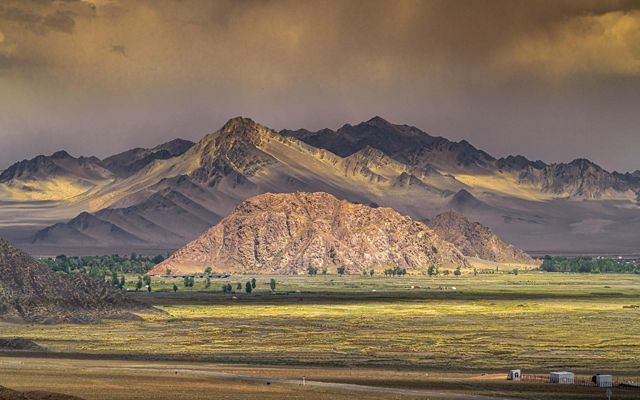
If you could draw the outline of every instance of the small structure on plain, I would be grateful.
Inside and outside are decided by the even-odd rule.
[[[521,370],[519,369],[513,369],[515,370],[510,370],[508,375],[507,378],[508,380],[519,381],[521,380]]]
[[[574,384],[575,382],[575,374],[571,372],[563,371],[559,371],[561,372],[551,372],[549,376],[549,380],[551,383],[562,384]]]
[[[592,381],[599,387],[613,387],[613,376],[611,375],[604,375],[598,374],[593,377]]]

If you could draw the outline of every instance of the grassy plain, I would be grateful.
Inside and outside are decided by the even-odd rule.
[[[522,273],[432,278],[420,276],[390,278],[350,276],[278,276],[276,294],[269,291],[270,276],[257,276],[257,289],[250,295],[243,293],[221,294],[222,281],[213,281],[210,290],[202,290],[200,281],[194,288],[184,288],[178,279],[178,293],[170,291],[174,281],[154,282],[156,293],[132,293],[132,297],[160,307],[167,315],[144,315],[144,321],[108,321],[95,325],[75,325],[40,326],[1,323],[2,336],[13,336],[31,339],[53,352],[102,354],[213,361],[329,365],[388,366],[488,371],[518,368],[541,370],[564,368],[585,371],[609,371],[635,373],[639,365],[640,347],[636,334],[640,331],[640,310],[622,307],[640,303],[640,275],[598,275]],[[244,283],[250,276],[235,276],[223,281]]]
[[[245,283],[252,276],[238,276],[212,281],[210,289],[204,289],[202,281],[197,281],[194,288],[185,288],[180,280],[153,280],[154,293],[130,293],[133,298],[156,306],[167,313],[143,315],[142,321],[106,321],[100,324],[43,326],[0,323],[0,336],[32,339],[54,355],[78,356],[100,358],[130,358],[138,361],[169,360],[176,362],[209,362],[230,365],[286,365],[325,371],[336,369],[396,371],[398,383],[408,376],[463,373],[466,377],[505,372],[512,367],[540,373],[564,369],[586,374],[611,372],[617,375],[637,376],[640,368],[640,310],[624,306],[640,305],[640,275],[563,274],[527,272],[518,274],[488,274],[441,277],[409,276],[402,277],[324,276],[257,276],[257,289],[250,295],[243,293],[223,294],[220,288],[225,283]],[[271,277],[278,281],[276,292],[272,293],[268,287]],[[344,379],[345,373],[337,373],[331,379]],[[180,288],[176,294],[171,289],[174,283]]]

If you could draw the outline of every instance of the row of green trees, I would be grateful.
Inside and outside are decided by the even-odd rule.
[[[635,260],[629,260],[606,258],[580,257],[545,256],[540,267],[541,271],[552,272],[594,273],[631,273],[640,274],[640,267]]]
[[[441,274],[439,268],[432,264],[428,267],[427,271],[427,275],[430,276],[437,276]],[[456,276],[460,276],[462,274],[461,267],[459,266],[454,270],[453,274]],[[449,270],[444,270],[442,273],[443,275],[447,276],[451,273],[450,272]],[[478,270],[474,269],[474,275],[477,275],[477,271]]]
[[[251,279],[244,284],[244,290],[247,294],[251,294],[257,286],[257,280],[254,278]],[[232,283],[222,284],[222,293],[234,293]],[[269,284],[271,290],[275,292],[277,285],[277,281],[272,277]],[[243,287],[242,283],[238,282],[236,284],[236,291],[242,291]]]
[[[84,273],[96,279],[103,281],[110,277],[115,286],[125,286],[120,284],[121,277],[118,277],[118,284],[116,285],[113,279],[114,275],[133,274],[137,274],[142,275],[149,271],[157,264],[163,261],[164,257],[160,255],[153,257],[143,256],[133,253],[128,257],[124,257],[119,255],[101,256],[72,256],[60,255],[53,258],[49,258],[41,260],[47,265],[55,271],[71,274],[76,273]]]

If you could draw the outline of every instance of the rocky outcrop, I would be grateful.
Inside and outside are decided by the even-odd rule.
[[[0,320],[43,323],[76,322],[89,322],[106,318],[133,318],[132,310],[144,307],[127,299],[124,293],[98,281],[92,279],[82,274],[69,275],[55,272],[4,240],[0,239]]]
[[[481,259],[503,263],[514,263],[535,264],[535,261],[528,254],[512,245],[503,241],[494,233],[488,228],[479,223],[470,221],[461,214],[451,211],[439,215],[427,223],[440,237],[457,246],[464,255]]]
[[[254,197],[242,203],[228,216],[197,239],[183,247],[164,262],[158,265],[150,274],[163,274],[168,270],[174,273],[188,273],[201,272],[209,266],[216,272],[302,274],[311,266],[334,273],[339,266],[344,266],[347,273],[355,274],[372,269],[380,270],[396,266],[407,269],[409,273],[422,273],[431,264],[450,268],[458,266],[465,267],[469,265],[461,252],[453,245],[443,240],[425,225],[388,208],[375,208],[340,200],[330,194],[320,192],[316,193],[265,194]]]

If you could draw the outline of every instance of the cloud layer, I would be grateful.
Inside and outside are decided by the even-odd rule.
[[[196,139],[237,114],[247,115],[276,128],[333,127],[345,122],[357,122],[378,113],[393,121],[410,123],[435,134],[467,139],[496,154],[519,153],[551,161],[588,156],[612,169],[640,169],[634,155],[605,145],[613,137],[627,149],[640,144],[637,133],[638,113],[633,111],[640,97],[640,10],[636,1],[375,1],[300,1],[110,0],[4,0],[0,6],[0,136],[0,169],[17,159],[64,147],[76,153],[105,155],[131,146],[150,145],[177,136]]]

